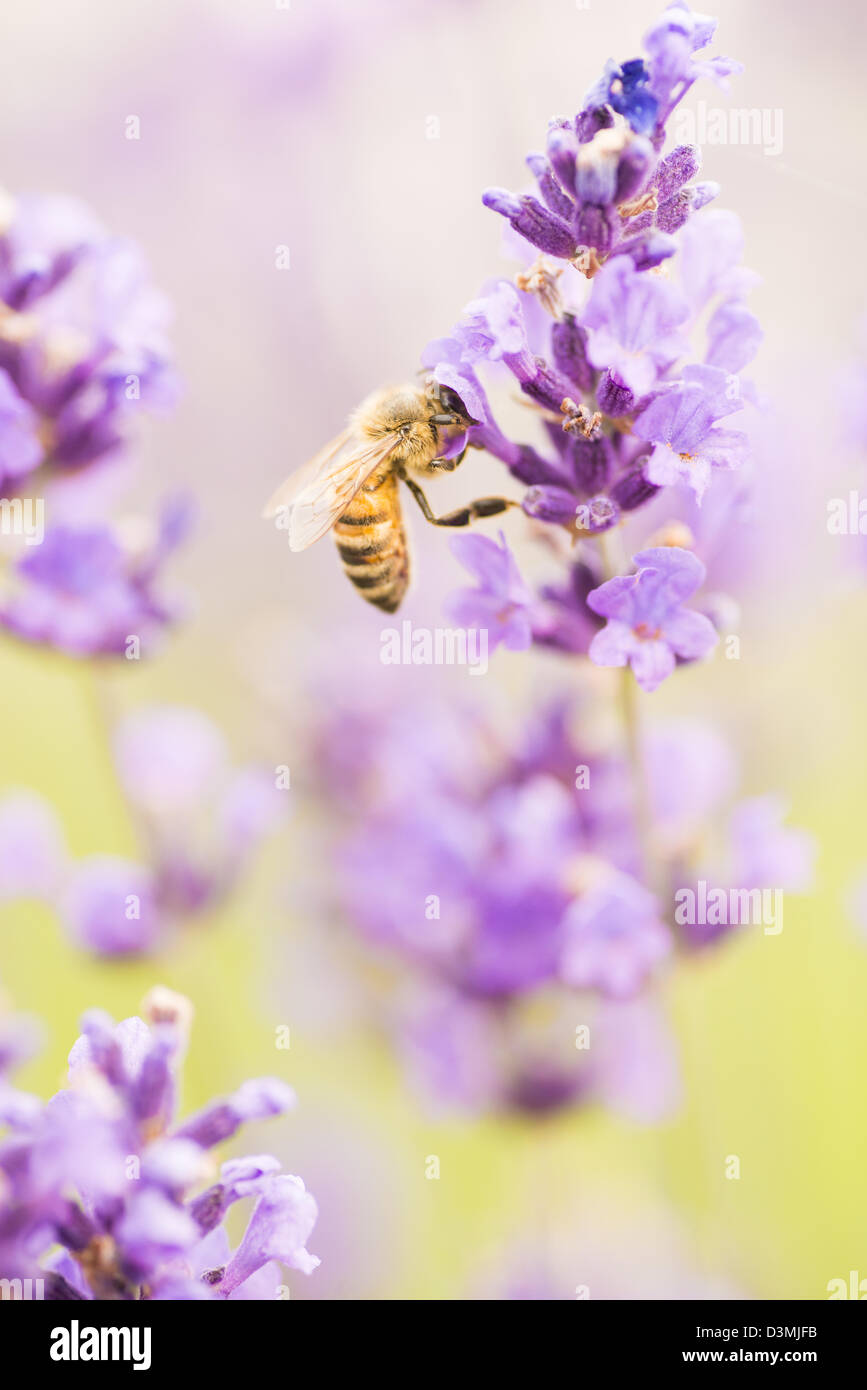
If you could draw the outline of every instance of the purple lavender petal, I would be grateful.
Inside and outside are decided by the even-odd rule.
[[[272,1260],[310,1274],[320,1262],[304,1248],[317,1218],[317,1208],[314,1199],[305,1189],[301,1179],[290,1175],[273,1175],[264,1179],[263,1188],[241,1243],[227,1266],[220,1285],[222,1293],[230,1293],[250,1277],[267,1262]]]

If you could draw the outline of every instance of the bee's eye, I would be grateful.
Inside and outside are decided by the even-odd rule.
[[[408,423],[404,423],[399,426],[398,431],[399,435],[404,438],[408,437],[411,433],[413,427]]]

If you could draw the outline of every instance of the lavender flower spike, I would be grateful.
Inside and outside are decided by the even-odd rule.
[[[695,555],[678,547],[661,546],[643,551],[632,557],[639,569],[636,575],[614,577],[589,594],[587,604],[594,612],[608,619],[606,627],[593,638],[589,650],[590,659],[600,666],[630,666],[640,686],[648,692],[656,689],[674,670],[677,658],[695,660],[707,656],[719,639],[711,622],[704,615],[682,607],[684,601],[699,589],[705,578],[705,568]]]
[[[92,1010],[82,1022],[83,1032],[69,1055],[69,1086],[45,1104],[2,1088],[2,1118],[10,1129],[0,1142],[0,1276],[43,1277],[48,1298],[85,1300],[275,1298],[281,1274],[275,1261],[309,1274],[319,1262],[304,1247],[316,1221],[317,1206],[298,1178],[278,1173],[278,1161],[267,1155],[224,1163],[218,1183],[201,1190],[215,1176],[210,1147],[233,1134],[243,1121],[286,1112],[295,1098],[282,1080],[248,1081],[231,1097],[178,1126],[175,1121],[177,1073],[193,1011],[189,1001],[160,987],[145,1000],[145,1019],[131,1017],[116,1026],[106,1014]],[[233,1258],[220,1224],[229,1206],[245,1196],[258,1198],[247,1232]],[[215,1267],[217,1250],[226,1257]]]

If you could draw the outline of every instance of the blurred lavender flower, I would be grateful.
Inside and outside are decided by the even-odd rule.
[[[606,868],[601,872],[594,874],[588,886],[569,909],[564,922],[563,975],[568,984],[581,988],[596,988],[613,998],[628,998],[640,991],[650,972],[671,952],[671,934],[660,920],[658,906],[651,894],[631,876]]]
[[[41,898],[51,901],[59,886],[66,859],[66,851],[62,829],[51,806],[35,793],[24,790],[5,794],[0,801],[0,903],[21,898]]]
[[[734,810],[729,829],[732,846],[732,878],[737,887],[752,888],[773,884],[794,893],[805,892],[813,877],[814,844],[808,832],[782,824],[788,809],[782,797],[772,794],[741,802]]]
[[[0,590],[0,625],[21,639],[50,645],[73,656],[139,655],[149,652],[160,631],[175,618],[177,610],[157,595],[160,566],[185,535],[188,509],[174,505],[164,511],[156,537],[130,537],[108,524],[54,527],[41,545],[24,553]]]
[[[115,731],[115,755],[118,774],[142,848],[143,862],[97,854],[72,862],[67,860],[61,828],[50,806],[31,794],[11,794],[0,802],[0,898],[40,896],[54,906],[74,940],[90,951],[112,956],[148,953],[160,944],[177,923],[213,910],[227,899],[260,844],[286,820],[286,798],[275,774],[253,764],[233,769],[221,732],[204,714],[194,708],[146,707],[122,718]]]
[[[217,1169],[210,1151],[232,1137],[244,1123],[287,1112],[296,1103],[292,1090],[277,1077],[245,1082],[236,1092],[183,1121],[176,1118],[178,1077],[192,1014],[190,1001],[159,987],[144,1000],[144,1018],[130,1018],[117,1025],[103,1012],[94,1009],[82,1019],[82,1033],[70,1052],[68,1086],[47,1103],[8,1089],[0,1090],[0,1122],[9,1128],[0,1142],[0,1271],[5,1279],[42,1277],[46,1297],[54,1300],[275,1298],[280,1295],[281,1265],[310,1274],[319,1261],[305,1249],[317,1217],[316,1203],[299,1178],[280,1173],[278,1160],[268,1155],[228,1160]],[[255,1201],[246,1232],[232,1254],[222,1224],[230,1206],[247,1197]]]
[[[774,799],[731,806],[738,775],[729,749],[715,730],[689,720],[647,731],[643,744],[647,793],[646,813],[636,804],[631,763],[612,724],[596,726],[594,681],[587,675],[566,695],[531,710],[518,728],[490,718],[461,698],[436,698],[428,689],[393,689],[393,699],[368,702],[358,663],[347,729],[342,670],[334,673],[334,695],[320,672],[313,757],[316,780],[329,801],[330,853],[340,914],[380,957],[400,970],[403,984],[389,1020],[412,1079],[441,1106],[466,1110],[508,1109],[537,1115],[571,1105],[600,1104],[647,1123],[669,1114],[679,1095],[676,1054],[653,998],[654,985],[682,953],[710,944],[715,934],[678,929],[676,891],[702,875],[719,884],[775,886],[802,892],[809,878],[810,839],[780,824],[781,809]],[[654,887],[649,886],[644,814],[652,827]],[[576,1043],[576,1028],[587,1026],[592,1043]]]
[[[129,419],[143,404],[149,408],[171,405],[177,393],[167,336],[170,313],[167,299],[151,285],[141,253],[131,242],[108,236],[85,207],[74,200],[55,196],[30,195],[14,201],[7,198],[3,231],[0,235],[0,364],[7,384],[38,420],[42,449],[28,471],[44,464],[54,471],[89,464],[116,448],[125,438]]]
[[[174,617],[174,610],[154,592],[160,567],[188,530],[189,506],[172,502],[146,534],[133,535],[128,527],[107,522],[104,512],[107,474],[119,471],[130,443],[132,421],[139,412],[170,407],[178,397],[167,334],[170,313],[166,298],[152,286],[140,251],[129,241],[109,236],[82,203],[58,196],[29,195],[16,200],[4,197],[0,218],[0,492],[8,505],[37,501],[47,512],[47,533],[13,555],[0,592],[0,624],[16,636],[83,656],[125,653],[129,638],[148,648],[152,637]]]

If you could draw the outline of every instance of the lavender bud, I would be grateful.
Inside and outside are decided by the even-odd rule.
[[[592,391],[595,373],[586,356],[587,333],[571,314],[566,314],[554,324],[551,331],[551,344],[553,360],[557,369],[582,391]]]
[[[560,185],[568,192],[574,193],[576,188],[576,162],[581,144],[572,129],[557,126],[551,129],[549,133],[547,145],[548,158]]]
[[[519,449],[519,456],[516,461],[509,463],[509,470],[517,480],[529,486],[540,485],[562,486],[568,481],[564,475],[563,469],[546,460],[529,445],[522,445]]]
[[[541,195],[548,208],[557,216],[567,222],[571,221],[575,212],[574,204],[558,183],[545,156],[533,153],[527,157],[526,162],[537,181]]]
[[[705,205],[718,195],[721,187],[716,183],[708,181],[682,189],[672,197],[660,205],[657,211],[656,220],[659,229],[668,233],[674,233],[684,225],[691,214]]]
[[[589,108],[579,113],[575,121],[575,127],[579,140],[582,144],[589,143],[600,130],[612,127],[614,123],[614,116],[607,106],[602,105]]]
[[[612,418],[616,418],[629,414],[634,404],[634,393],[608,370],[601,379],[597,391],[597,406],[603,414]]]
[[[571,383],[553,369],[541,358],[535,358],[536,373],[532,378],[522,382],[520,390],[543,407],[559,413],[564,399],[569,397],[572,389]]]
[[[606,209],[600,206],[589,205],[581,209],[576,229],[578,245],[595,248],[601,255],[606,255],[610,249],[612,240],[612,229],[610,217]]]
[[[686,189],[680,191],[658,207],[656,218],[657,226],[668,233],[673,233],[680,229],[687,221],[692,209],[690,190]]]
[[[577,248],[574,234],[567,224],[545,208],[533,196],[525,195],[519,198],[502,189],[493,188],[485,191],[482,200],[484,205],[506,217],[517,232],[545,253],[567,259],[572,257]]]
[[[645,182],[654,162],[654,152],[650,142],[642,137],[635,137],[626,147],[621,155],[617,168],[614,202],[621,203],[627,201],[638,193]]]
[[[697,147],[692,145],[680,145],[662,160],[658,167],[655,183],[659,204],[668,200],[697,174],[701,166],[701,154]]]
[[[601,206],[612,204],[615,200],[618,164],[620,151],[612,147],[616,140],[616,134],[605,132],[588,144],[582,145],[576,166],[575,177],[576,193],[581,202]]]
[[[556,422],[550,419],[544,419],[543,424],[547,436],[559,455],[564,456],[568,454],[571,447],[571,437],[562,429],[562,423]]]
[[[582,612],[586,611],[589,619],[599,622],[597,616],[586,610],[586,600],[589,593],[600,584],[602,577],[598,569],[584,560],[577,562],[572,566],[569,577],[569,587],[578,607]]]
[[[644,466],[648,458],[644,456],[637,461],[637,467],[617,480],[610,490],[610,495],[623,511],[633,511],[648,502],[660,489],[644,477]]]
[[[627,237],[632,237],[639,233],[643,232],[652,228],[654,219],[654,210],[648,209],[629,219],[626,231]],[[613,254],[618,254],[616,250]]]
[[[575,514],[576,523],[579,529],[585,531],[596,534],[606,531],[615,525],[619,519],[620,510],[616,503],[606,496],[596,496],[585,502],[578,505]]]
[[[554,524],[570,525],[576,516],[576,504],[574,495],[565,488],[556,486],[534,486],[529,489],[522,502],[523,509],[527,515],[535,519]]]
[[[56,1218],[56,1232],[58,1241],[70,1250],[81,1251],[86,1247],[96,1233],[96,1229],[92,1221],[76,1203],[68,1200],[64,1202],[62,1214]]]
[[[603,436],[593,440],[575,438],[572,445],[572,460],[577,486],[585,496],[598,493],[607,485],[610,469],[610,446],[608,440]]]

